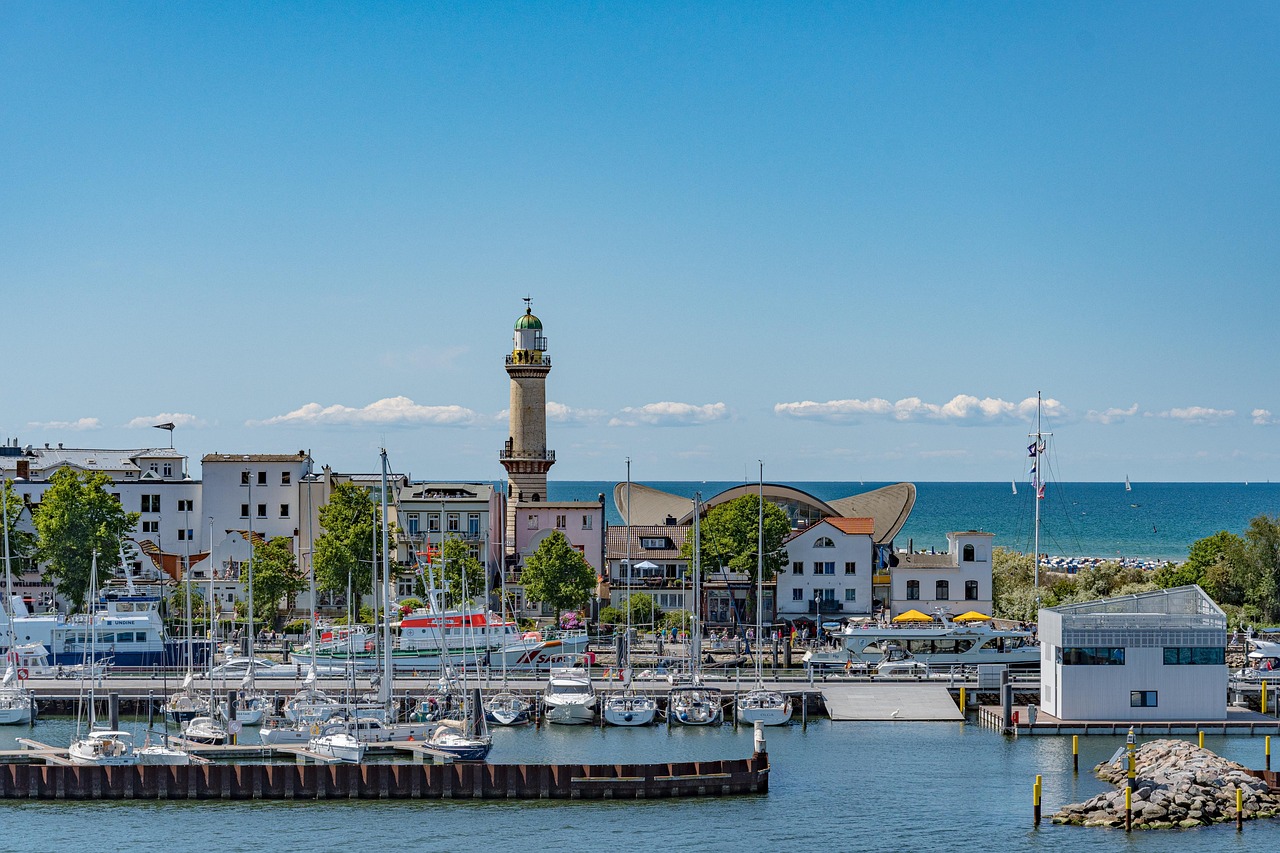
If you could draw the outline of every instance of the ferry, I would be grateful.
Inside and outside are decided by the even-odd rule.
[[[851,623],[835,635],[841,641],[845,654],[838,662],[842,665],[849,660],[854,667],[879,665],[889,647],[901,648],[914,660],[931,668],[988,664],[1001,664],[1014,668],[1039,668],[1041,651],[1031,631],[994,628],[984,623],[960,625],[956,623],[935,621],[919,627],[881,627],[861,626]]]
[[[402,671],[439,669],[445,652],[451,665],[502,667],[519,670],[546,669],[554,656],[586,652],[587,638],[585,631],[565,632],[540,631],[521,632],[516,623],[490,611],[469,609],[438,611],[423,608],[414,610],[393,625],[393,667]],[[352,663],[358,669],[378,669],[384,664],[377,651],[382,641],[373,625],[327,626],[318,633],[314,657],[317,663],[346,666]],[[299,659],[313,657],[308,645],[294,652]]]
[[[13,620],[13,634],[18,648],[39,644],[48,650],[49,663],[55,666],[73,666],[83,664],[88,660],[91,635],[96,633],[95,661],[109,661],[116,667],[174,666],[186,664],[188,644],[186,640],[168,637],[158,609],[164,593],[161,584],[114,580],[103,587],[90,613],[67,616],[54,612],[32,614],[23,605]],[[191,645],[194,666],[207,665],[213,644],[206,640],[194,640]],[[8,616],[0,609],[0,635],[8,637],[7,624]],[[15,609],[20,600],[15,596]]]

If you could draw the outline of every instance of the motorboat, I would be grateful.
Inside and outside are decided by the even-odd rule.
[[[590,677],[582,656],[574,658],[573,665],[552,668],[543,696],[547,722],[566,725],[592,724],[595,720],[597,699]]]
[[[308,751],[334,761],[348,763],[360,763],[363,759],[367,744],[346,731],[337,731],[327,734],[320,734],[312,736],[308,742]]]
[[[601,712],[607,724],[615,726],[642,726],[651,724],[657,715],[657,702],[653,697],[630,690],[606,696],[601,703]]]

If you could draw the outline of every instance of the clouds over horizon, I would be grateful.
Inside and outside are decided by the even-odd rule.
[[[669,401],[646,404],[638,407],[625,407],[609,421],[609,426],[695,426],[729,419],[731,413],[725,403],[720,402],[702,405]]]
[[[434,406],[421,405],[404,396],[381,399],[359,408],[337,404],[326,406],[312,402],[285,414],[271,417],[260,421],[247,421],[246,426],[304,425],[339,426],[468,426],[482,421],[483,417],[471,409],[456,405]]]
[[[194,415],[186,413],[160,413],[152,416],[141,416],[133,418],[125,424],[125,428],[137,428],[154,427],[160,424],[172,423],[177,427],[187,428],[192,427],[196,428],[206,426],[206,422]]]
[[[1229,409],[1220,409],[1197,406],[1191,406],[1180,408],[1172,408],[1168,410],[1154,413],[1146,412],[1143,416],[1174,420],[1186,423],[1205,424],[1220,423],[1236,417],[1236,411]]]
[[[33,429],[81,431],[96,430],[103,428],[100,418],[81,418],[73,421],[28,422],[27,427]]]
[[[774,406],[774,414],[804,420],[813,420],[830,423],[845,423],[874,419],[886,419],[902,422],[969,424],[1003,423],[1015,420],[1028,421],[1036,416],[1037,399],[1029,397],[1017,403],[995,398],[983,398],[961,394],[942,404],[924,402],[918,397],[909,397],[892,402],[882,398],[833,400],[822,403],[810,401],[779,403]],[[1041,403],[1044,414],[1054,420],[1061,420],[1069,416],[1068,410],[1057,400],[1045,399]]]
[[[1128,418],[1136,416],[1139,411],[1139,404],[1135,403],[1127,409],[1109,408],[1101,411],[1091,410],[1086,414],[1086,420],[1107,425],[1124,422]]]

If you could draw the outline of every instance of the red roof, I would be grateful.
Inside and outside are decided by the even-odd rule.
[[[867,517],[825,517],[822,522],[830,524],[846,534],[853,535],[859,534],[870,535],[874,534],[874,519]]]

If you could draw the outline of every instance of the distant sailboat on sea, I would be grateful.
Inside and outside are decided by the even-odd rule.
[[[1016,481],[1011,481],[1012,490],[1012,494],[1016,496],[1018,493],[1016,485]]]
[[[1128,492],[1132,491],[1132,487],[1128,475],[1126,475],[1124,482],[1125,491]]]

